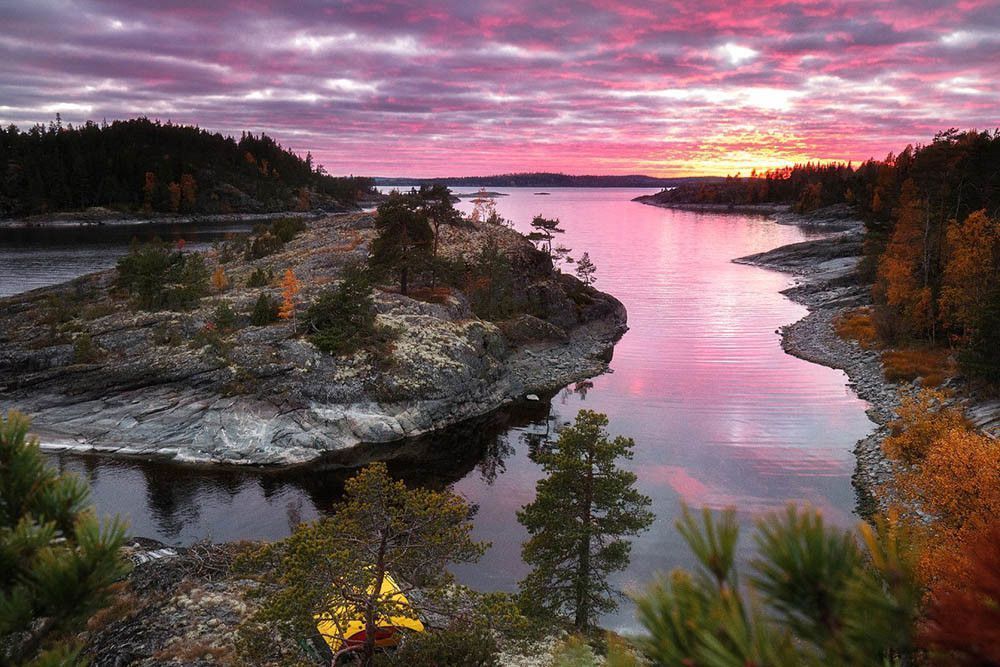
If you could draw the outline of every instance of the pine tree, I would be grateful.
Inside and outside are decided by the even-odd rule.
[[[61,640],[79,629],[89,616],[105,604],[110,586],[128,571],[119,551],[124,537],[124,525],[116,519],[101,524],[89,506],[89,491],[83,482],[74,476],[59,473],[46,466],[36,438],[26,439],[30,421],[18,412],[9,412],[0,422],[0,641],[5,649],[0,654],[0,666],[25,664],[37,659],[39,664],[76,664],[71,647]]]
[[[330,614],[333,621],[329,629],[333,643],[348,639],[336,631],[356,618],[364,618],[365,638],[359,652],[364,666],[372,663],[379,620],[397,617],[413,617],[425,608],[447,610],[457,598],[448,564],[477,562],[486,547],[472,539],[471,507],[459,496],[448,491],[438,492],[420,488],[411,489],[390,477],[384,462],[367,466],[346,483],[344,498],[332,516],[300,525],[290,537],[263,548],[253,560],[268,582],[280,584],[266,596],[261,612],[244,628],[246,633],[261,633],[269,639],[275,629],[293,637],[314,633],[317,615]],[[390,575],[399,589],[389,593],[381,584]],[[398,592],[408,597],[408,603],[401,602]]]
[[[611,573],[625,568],[629,562],[631,545],[625,538],[639,534],[651,525],[654,517],[648,508],[652,500],[635,489],[636,474],[617,468],[618,460],[632,458],[633,440],[620,436],[610,439],[606,431],[608,421],[606,415],[583,409],[572,426],[563,429],[553,451],[541,451],[535,456],[547,475],[536,484],[536,499],[518,512],[518,519],[532,536],[522,547],[522,558],[534,568],[520,584],[520,594],[526,610],[537,614],[570,618],[577,629],[591,629],[599,613],[615,610],[620,595],[607,581]]]
[[[553,253],[552,242],[556,234],[566,232],[559,226],[561,222],[557,219],[547,219],[540,215],[536,215],[533,219],[530,224],[534,231],[530,232],[527,238],[538,243],[551,259]]]
[[[679,569],[660,579],[636,599],[639,620],[647,632],[635,643],[647,662],[622,653],[614,656],[617,666],[649,664],[666,666],[715,667],[743,666],[794,667],[805,665],[844,667],[912,664],[914,626],[922,593],[915,574],[916,554],[912,533],[894,517],[879,517],[873,526],[864,523],[859,527],[860,539],[849,532],[826,525],[818,511],[790,506],[786,511],[758,521],[756,539],[758,556],[752,561],[749,582],[739,580],[735,562],[739,532],[735,510],[727,510],[716,519],[706,508],[700,521],[686,509],[677,527],[698,561],[695,571]]]
[[[589,253],[584,252],[576,267],[575,272],[577,276],[585,285],[590,286],[596,282],[596,267],[590,258]]]
[[[434,234],[428,221],[428,214],[421,195],[414,191],[404,194],[394,191],[378,208],[376,224],[379,234],[372,244],[371,263],[373,268],[392,270],[398,271],[400,291],[404,296],[408,293],[410,270],[421,263],[428,254],[433,242]]]

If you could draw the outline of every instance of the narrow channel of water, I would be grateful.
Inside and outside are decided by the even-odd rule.
[[[479,566],[458,569],[461,580],[478,588],[513,590],[525,570],[518,553],[524,533],[516,521],[515,510],[532,499],[539,469],[527,456],[531,434],[573,418],[581,407],[608,413],[612,433],[628,435],[637,441],[632,466],[643,491],[652,497],[657,520],[651,530],[635,541],[631,566],[617,580],[624,588],[640,585],[657,573],[691,562],[673,526],[683,501],[693,506],[736,507],[744,524],[789,502],[810,502],[838,524],[853,524],[852,447],[873,426],[864,414],[865,405],[845,386],[845,374],[783,354],[776,329],[803,316],[806,310],[778,294],[791,281],[786,275],[732,263],[730,259],[808,238],[807,232],[750,216],[703,214],[656,209],[629,201],[645,191],[620,189],[557,189],[537,196],[532,189],[499,189],[498,211],[523,231],[534,214],[560,218],[567,232],[559,239],[579,256],[586,249],[598,268],[596,287],[620,297],[628,309],[630,330],[615,349],[611,373],[562,391],[548,405],[502,415],[421,441],[425,464],[396,466],[396,472],[417,483],[451,484],[478,507],[476,535],[494,544]],[[344,473],[327,472],[274,475],[177,469],[163,466],[64,456],[54,459],[90,478],[100,512],[118,512],[130,518],[134,533],[181,544],[200,539],[272,538],[284,535],[295,521],[316,517],[336,500]],[[91,267],[100,263],[83,248],[22,265],[42,284],[50,275],[64,280],[76,260]],[[11,255],[25,250],[0,246],[0,295],[30,283],[25,270],[9,265]],[[631,609],[628,605],[603,620],[611,627],[632,627]]]

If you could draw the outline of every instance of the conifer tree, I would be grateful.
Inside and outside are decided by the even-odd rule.
[[[89,506],[89,490],[76,476],[61,474],[46,466],[36,438],[27,439],[29,420],[18,412],[9,412],[0,421],[0,646],[0,665],[43,664],[76,664],[72,647],[64,641],[106,602],[110,585],[123,576],[127,570],[119,552],[124,536],[124,526],[117,519],[101,524]]]
[[[400,291],[404,296],[408,293],[410,270],[420,264],[430,249],[435,235],[428,221],[428,214],[421,195],[415,191],[404,194],[394,191],[378,208],[376,223],[379,234],[372,244],[371,265],[376,268],[398,271]]]
[[[618,460],[632,458],[633,439],[620,436],[610,440],[606,430],[608,420],[605,415],[582,409],[573,425],[563,429],[553,451],[540,451],[535,457],[547,474],[536,484],[536,499],[518,512],[518,518],[532,537],[523,545],[522,558],[534,568],[520,584],[522,602],[526,610],[536,614],[569,618],[578,630],[591,628],[599,614],[615,609],[620,595],[607,580],[611,573],[625,568],[629,562],[631,545],[625,538],[639,534],[651,525],[654,516],[648,509],[652,500],[635,489],[636,474],[618,468]]]
[[[402,482],[391,479],[384,463],[371,464],[346,483],[344,498],[332,516],[300,525],[289,538],[265,547],[251,560],[266,574],[266,581],[280,584],[265,599],[261,610],[244,630],[244,634],[261,633],[269,639],[275,629],[291,636],[304,636],[314,631],[317,615],[329,614],[333,621],[330,639],[335,642],[349,639],[336,631],[355,619],[364,618],[365,636],[359,651],[363,666],[372,664],[379,621],[396,617],[415,617],[423,608],[445,610],[456,599],[448,564],[478,561],[486,546],[472,540],[471,508],[462,498],[448,491],[439,492],[420,488],[409,489]],[[391,575],[398,591],[383,589],[383,581]],[[405,603],[398,594],[409,597]],[[411,594],[419,588],[420,596]]]
[[[577,276],[585,285],[590,286],[596,282],[596,267],[590,258],[589,253],[584,252],[576,267],[575,272]]]
[[[636,644],[648,662],[639,663],[632,655],[615,655],[617,666],[646,664],[683,667],[720,667],[757,665],[772,667],[798,667],[804,665],[844,667],[912,664],[914,626],[922,592],[916,576],[916,554],[912,533],[894,516],[877,518],[874,525],[861,524],[860,539],[849,532],[826,525],[818,511],[793,507],[758,522],[756,538],[758,556],[752,561],[749,582],[738,579],[736,558],[739,530],[734,509],[715,517],[704,509],[700,521],[686,509],[677,527],[698,561],[695,571],[679,569],[660,579],[636,600],[639,620],[646,630]]]

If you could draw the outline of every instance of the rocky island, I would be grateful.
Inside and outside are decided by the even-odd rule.
[[[458,263],[492,242],[506,258],[515,310],[491,321],[475,315],[466,290],[453,284],[402,294],[387,285],[376,286],[371,296],[378,328],[390,334],[377,351],[369,348],[338,356],[319,350],[294,317],[258,326],[250,322],[257,301],[281,298],[281,276],[291,274],[302,288],[293,299],[300,313],[325,290],[340,283],[348,267],[366,261],[376,234],[374,214],[362,213],[311,220],[306,229],[263,256],[252,251],[261,237],[231,241],[204,255],[204,270],[212,272],[212,288],[187,310],[141,309],[121,289],[116,270],[88,275],[62,285],[37,290],[0,301],[0,391],[7,404],[29,414],[46,448],[123,456],[159,457],[187,463],[292,465],[327,457],[335,463],[357,463],[357,446],[363,443],[390,443],[438,429],[606,371],[612,345],[625,330],[626,312],[620,301],[554,269],[551,258],[514,230],[493,223],[464,221],[441,228],[438,256]],[[218,322],[219,312],[227,314],[225,327]]]

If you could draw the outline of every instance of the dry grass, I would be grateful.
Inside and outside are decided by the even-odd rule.
[[[178,637],[151,657],[155,660],[165,662],[178,662],[182,664],[188,664],[204,659],[209,656],[216,662],[223,664],[229,664],[234,656],[232,647],[215,645],[203,640],[186,640]]]
[[[364,237],[355,230],[348,230],[344,233],[349,237],[346,243],[340,244],[331,248],[331,251],[337,253],[348,252],[352,252],[364,242]]]
[[[913,381],[919,378],[923,387],[934,387],[939,386],[948,378],[954,376],[957,372],[956,364],[949,350],[937,348],[910,348],[908,349],[888,350],[882,353],[882,360],[886,378],[891,381]]]
[[[92,632],[99,631],[117,621],[132,615],[140,607],[140,600],[132,591],[127,582],[119,582],[111,586],[111,596],[110,604],[94,613],[88,620],[86,626],[88,630]]]
[[[846,340],[856,341],[864,349],[872,349],[878,347],[878,338],[876,328],[870,307],[862,307],[847,312],[838,317],[834,322],[834,328],[838,336]]]
[[[418,287],[409,290],[408,296],[413,299],[430,303],[441,304],[446,303],[451,295],[451,291],[449,287],[438,287],[434,288],[426,287]]]

